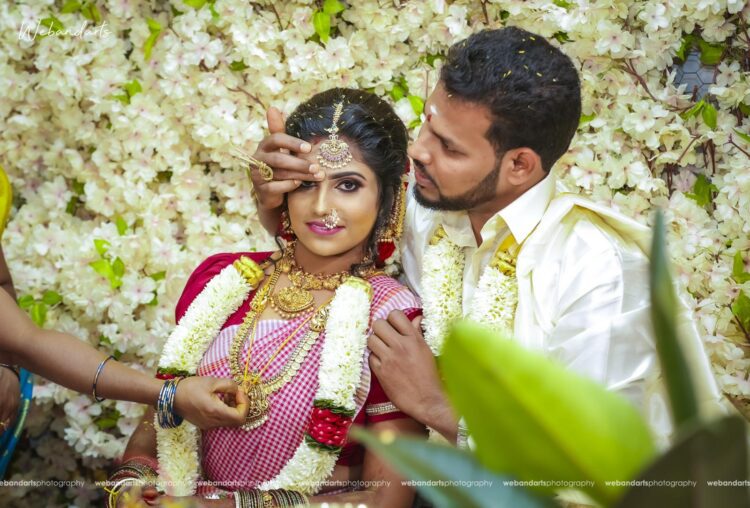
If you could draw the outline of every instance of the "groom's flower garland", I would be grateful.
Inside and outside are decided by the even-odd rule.
[[[347,435],[356,409],[355,395],[361,374],[369,324],[372,289],[368,282],[351,276],[338,288],[330,305],[326,328],[326,338],[322,352],[313,411],[304,438],[293,456],[276,477],[260,486],[262,490],[284,488],[311,494],[330,476]],[[241,305],[253,288],[234,266],[230,265],[214,278],[191,304],[181,322],[167,340],[159,365],[160,373],[168,375],[195,375],[201,358],[227,318]],[[156,423],[160,481],[164,489],[173,496],[194,495],[200,471],[199,452],[199,430],[186,421],[175,429],[162,429]]]
[[[423,323],[425,340],[435,355],[441,354],[444,341],[451,323],[463,315],[462,307],[463,277],[465,261],[462,249],[449,240],[442,226],[438,226],[425,252],[422,279],[422,298],[424,319]],[[484,269],[474,294],[467,318],[489,327],[509,333],[513,331],[513,322],[518,299],[518,288],[515,270],[515,254],[518,249],[511,235],[498,248],[488,266]]]
[[[435,356],[440,355],[451,323],[463,316],[463,278],[465,258],[461,248],[451,242],[441,224],[435,231],[425,252],[422,277],[422,293],[424,338]],[[519,248],[510,234],[496,250],[490,262],[483,272],[473,296],[468,318],[483,325],[506,332],[509,337],[512,332],[514,317],[518,299],[518,289],[515,266],[515,257]],[[430,441],[446,441],[438,432],[429,428]],[[465,447],[466,436],[462,434],[460,422],[459,427],[459,444]]]

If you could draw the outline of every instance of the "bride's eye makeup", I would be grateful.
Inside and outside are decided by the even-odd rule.
[[[347,179],[340,182],[337,186],[337,188],[345,192],[356,192],[361,186],[361,184],[355,180],[351,179]]]

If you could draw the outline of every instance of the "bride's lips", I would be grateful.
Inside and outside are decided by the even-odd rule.
[[[326,236],[334,235],[344,228],[342,226],[338,226],[332,229],[328,229],[323,222],[315,221],[311,221],[306,224],[311,231],[316,234]]]

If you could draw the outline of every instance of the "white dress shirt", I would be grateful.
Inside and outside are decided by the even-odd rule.
[[[639,223],[612,210],[575,195],[557,194],[555,178],[550,175],[492,217],[481,229],[482,244],[477,245],[467,213],[430,210],[418,204],[409,189],[401,250],[405,281],[416,293],[420,294],[423,257],[435,228],[441,223],[450,240],[464,249],[465,261],[463,288],[463,315],[468,315],[473,293],[495,250],[510,232],[521,246],[517,259],[518,301],[514,323],[514,338],[523,345],[560,362],[570,370],[595,380],[630,399],[646,418],[659,445],[665,447],[672,430],[650,319],[650,301],[648,281],[648,254],[651,232]],[[682,342],[694,375],[702,411],[713,414],[721,410],[720,397],[703,345],[687,308],[683,304],[679,319],[682,324]]]

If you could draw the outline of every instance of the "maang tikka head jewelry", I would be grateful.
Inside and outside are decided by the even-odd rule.
[[[332,230],[337,227],[340,218],[335,208],[333,208],[329,214],[325,216],[323,220],[325,228],[328,230]]]
[[[317,159],[321,166],[330,169],[337,169],[343,167],[353,159],[347,143],[338,138],[338,133],[339,129],[337,125],[343,111],[343,101],[340,101],[335,107],[331,128],[325,129],[330,134],[328,140],[321,144],[319,153]]]

